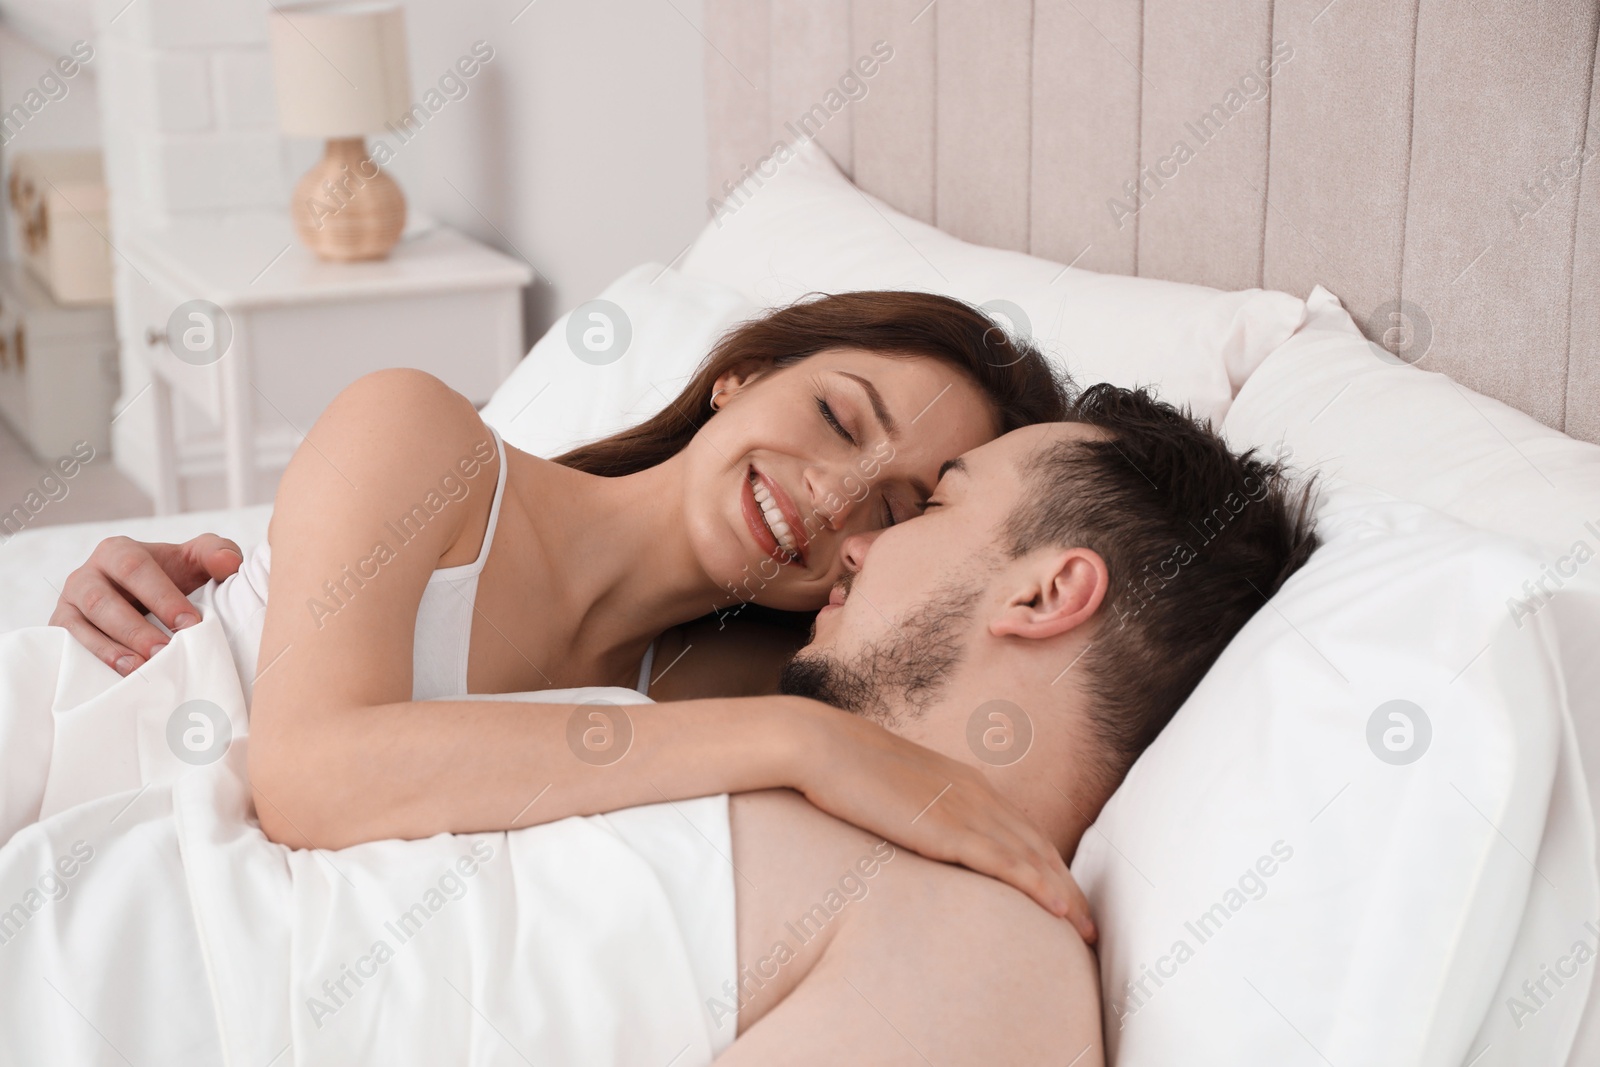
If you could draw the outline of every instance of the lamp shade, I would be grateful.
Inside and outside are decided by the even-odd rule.
[[[324,3],[273,5],[269,21],[280,130],[289,135],[328,138],[356,137],[380,131],[411,107],[404,10],[393,3]]]

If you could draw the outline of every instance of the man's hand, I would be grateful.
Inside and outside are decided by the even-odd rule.
[[[186,596],[210,580],[220,581],[238,571],[243,555],[236,542],[207,532],[183,544],[142,543],[120,535],[102,540],[86,563],[68,576],[49,625],[62,626],[101,660],[124,676],[139,668],[167,643],[168,637],[143,617],[148,611],[174,632],[199,621],[199,613]]]

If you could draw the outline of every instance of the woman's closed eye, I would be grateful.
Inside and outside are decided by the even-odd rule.
[[[824,397],[818,396],[816,401],[819,411],[826,422],[839,436],[853,447],[857,446],[857,440],[843,425],[835,413],[832,407]]]

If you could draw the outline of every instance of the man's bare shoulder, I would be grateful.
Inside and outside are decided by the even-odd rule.
[[[910,855],[881,839],[819,811],[795,791],[774,790],[732,795],[729,803],[736,891],[739,976],[727,1002],[730,1013],[736,1008],[741,1031],[791,993],[823,956],[829,945],[854,914],[851,907],[868,897],[886,869]]]
[[[921,1063],[925,1055],[940,1063],[1059,1062],[1088,1067],[1102,1062],[1098,971],[1094,955],[1066,921],[1054,918],[1017,890],[962,868],[926,860],[822,813],[792,792],[735,795],[731,803],[739,924],[739,1040],[725,1062]]]

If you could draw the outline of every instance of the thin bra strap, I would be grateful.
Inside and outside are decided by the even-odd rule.
[[[505,447],[501,436],[491,426],[490,431],[494,438],[499,456],[499,462],[496,486],[480,552],[477,557],[470,566],[481,567],[487,558],[496,529],[498,518],[505,492],[507,477],[507,467]]]
[[[636,690],[643,695],[648,696],[649,684],[651,680],[650,676],[655,652],[655,642],[652,641],[642,659],[639,677]]]

